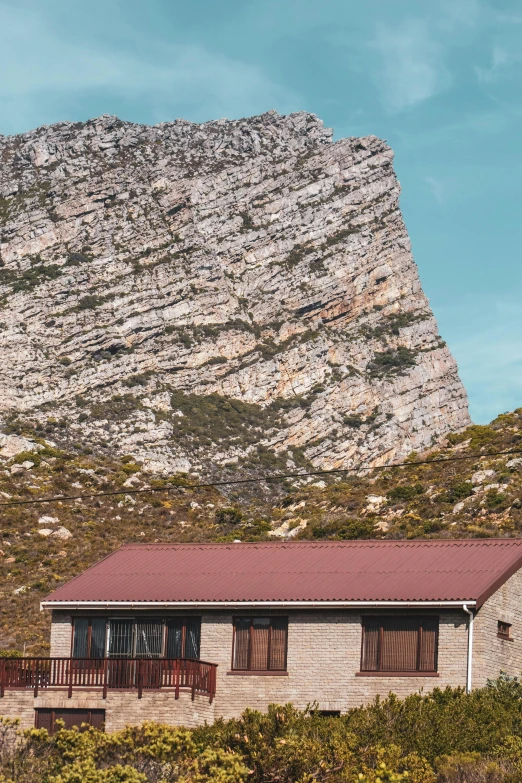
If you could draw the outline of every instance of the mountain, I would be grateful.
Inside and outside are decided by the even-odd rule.
[[[106,116],[84,123],[60,123],[17,136],[0,138],[0,418],[3,433],[41,438],[78,455],[93,453],[106,459],[130,456],[146,470],[165,476],[178,472],[222,476],[315,466],[323,468],[380,465],[427,448],[470,424],[465,391],[421,287],[399,207],[399,186],[392,167],[393,154],[386,143],[373,136],[336,141],[318,118],[306,112],[283,116],[270,112],[248,119],[195,124],[181,120],[149,127]]]

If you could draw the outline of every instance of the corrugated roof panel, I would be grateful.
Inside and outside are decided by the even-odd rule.
[[[445,601],[484,600],[485,595],[522,565],[522,539],[469,539],[465,540],[311,542],[228,544],[131,544],[123,547],[51,594],[46,601],[135,601],[181,602],[268,601]]]

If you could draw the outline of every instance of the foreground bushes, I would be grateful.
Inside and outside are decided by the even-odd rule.
[[[448,689],[425,695],[418,694],[401,701],[393,696],[339,717],[324,717],[312,709],[302,712],[289,706],[271,706],[266,714],[247,710],[239,720],[223,721],[191,731],[149,723],[110,735],[90,728],[82,732],[61,730],[50,738],[45,730],[29,730],[15,743],[16,724],[5,719],[0,727],[0,783],[244,783],[303,783],[349,781],[361,783],[522,783],[522,685],[516,680],[503,678],[468,696],[460,689]]]

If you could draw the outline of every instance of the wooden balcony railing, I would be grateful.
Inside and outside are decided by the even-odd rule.
[[[181,691],[190,691],[193,701],[196,694],[207,695],[212,704],[216,688],[216,664],[190,659],[141,659],[137,658],[89,659],[65,658],[0,658],[0,697],[4,696],[5,690],[33,690],[35,698],[40,690],[51,688],[67,689],[70,699],[74,688],[101,689],[105,699],[108,690],[136,690],[140,699],[144,690],[173,690],[177,700]]]

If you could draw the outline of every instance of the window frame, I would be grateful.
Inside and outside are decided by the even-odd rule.
[[[79,615],[74,617],[73,615],[71,627],[71,646],[70,657],[76,660],[82,660],[82,657],[78,656],[74,656],[74,649],[76,629],[76,622],[79,620],[87,620],[88,624],[87,631],[87,646],[88,654],[85,659],[96,660],[102,660],[107,657],[108,649],[108,622],[109,618],[107,616],[85,615]],[[105,620],[105,635],[103,657],[96,656],[94,659],[91,655],[92,631],[92,620]]]
[[[233,617],[232,622],[233,629],[232,642],[232,651],[230,671],[226,674],[235,675],[254,675],[287,676],[288,640],[288,631],[289,619],[287,615],[269,615],[265,614],[259,615],[254,614],[250,615],[237,615]],[[270,664],[270,657],[272,630],[272,620],[282,620],[286,621],[285,632],[284,660],[284,667],[279,669],[250,669],[252,649],[252,641],[253,621],[257,619],[269,619],[269,634],[267,650],[267,663]],[[249,668],[245,669],[236,668],[234,665],[236,655],[236,624],[238,620],[250,620],[249,633],[249,643],[248,660]]]
[[[373,614],[369,613],[361,616],[361,642],[360,665],[356,676],[368,676],[389,677],[400,676],[423,677],[438,677],[438,663],[440,618],[440,614],[390,614]],[[392,670],[380,668],[380,657],[384,632],[384,621],[403,618],[418,619],[417,638],[417,668],[409,670]],[[434,669],[420,669],[420,641],[422,629],[422,621],[436,619]],[[379,636],[377,658],[379,669],[364,669],[365,643],[366,625],[367,621],[379,621]]]
[[[497,637],[503,640],[508,641],[513,641],[513,636],[511,635],[512,631],[512,623],[508,623],[507,621],[501,620],[497,620]],[[501,626],[507,627],[505,632],[501,630]]]
[[[191,660],[200,660],[201,638],[201,615],[163,616],[150,616],[146,615],[142,617],[134,615],[130,617],[121,615],[114,616],[112,615],[77,615],[72,617],[71,634],[70,657],[79,660],[85,659],[96,660],[124,658],[139,659],[167,659],[169,625],[169,621],[176,620],[181,622],[182,635],[180,659],[185,659],[186,646],[189,635],[187,630],[190,624],[196,622],[199,626],[197,634],[198,658],[191,658]],[[137,628],[138,624],[148,622],[162,622],[162,632],[161,653],[157,656],[137,655]],[[130,655],[109,655],[110,643],[110,627],[111,621],[129,621],[132,625],[132,651]],[[92,620],[105,620],[105,638],[103,658],[91,656]],[[76,624],[78,620],[87,620],[88,624],[87,633],[87,649],[89,654],[84,658],[74,656]]]

